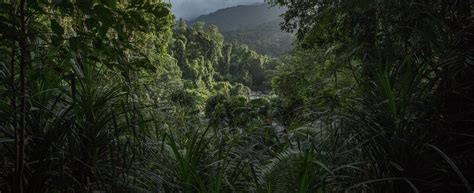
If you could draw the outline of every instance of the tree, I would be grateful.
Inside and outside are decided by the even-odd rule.
[[[224,37],[216,26],[210,25],[205,32],[203,23],[197,23],[190,29],[185,29],[186,25],[182,19],[176,30],[174,36],[174,40],[170,50],[172,54],[177,60],[180,67],[183,72],[183,78],[193,80],[203,80],[208,88],[212,88],[213,82],[220,81],[228,81],[232,83],[242,83],[246,86],[251,86],[255,88],[260,88],[265,87],[264,82],[269,82],[269,77],[265,75],[268,69],[266,64],[270,62],[269,58],[258,54],[244,45],[238,44],[231,44],[224,41]]]
[[[84,192],[96,188],[106,188],[113,189],[119,186],[119,181],[113,182],[102,177],[124,172],[120,168],[123,164],[115,165],[117,160],[132,161],[126,151],[117,153],[123,144],[119,136],[125,133],[117,131],[117,121],[114,116],[121,108],[119,104],[125,100],[124,93],[136,90],[135,96],[146,95],[137,91],[141,88],[130,83],[145,70],[152,73],[164,69],[157,63],[169,57],[165,53],[173,19],[168,5],[160,2],[136,1],[128,2],[102,1],[98,2],[86,1],[77,2],[61,1],[31,1],[22,0],[0,2],[0,35],[2,60],[9,61],[8,68],[1,68],[2,76],[8,82],[0,82],[2,89],[0,128],[1,145],[0,154],[6,158],[2,168],[0,192],[34,192],[67,191]],[[145,40],[151,33],[157,37],[147,44],[136,45],[132,42]],[[115,166],[107,171],[102,169],[105,163]],[[116,85],[119,81],[131,87],[120,87]],[[156,55],[143,56],[152,49]],[[108,76],[109,80],[104,80],[102,76]],[[10,144],[10,140],[14,141],[15,145]],[[110,153],[112,157],[103,156]]]
[[[411,191],[413,184],[422,192],[436,189],[440,191],[463,191],[466,187],[470,190],[471,181],[454,179],[437,172],[432,168],[443,168],[448,165],[436,149],[425,150],[419,147],[433,145],[444,151],[451,158],[447,161],[457,163],[466,176],[472,176],[471,167],[465,162],[471,162],[473,154],[466,155],[462,138],[449,133],[459,133],[472,136],[472,127],[461,123],[474,116],[471,109],[463,111],[462,118],[453,118],[460,115],[459,106],[467,106],[473,102],[465,97],[472,96],[472,92],[462,89],[460,85],[472,85],[472,79],[466,77],[473,72],[471,62],[466,55],[472,54],[472,46],[466,46],[471,42],[472,30],[472,1],[434,1],[429,3],[422,1],[356,1],[352,0],[340,1],[270,1],[277,5],[287,6],[288,10],[284,15],[283,29],[297,32],[298,44],[306,51],[322,49],[328,54],[335,54],[334,62],[336,68],[334,80],[339,82],[341,69],[349,69],[357,83],[357,88],[345,88],[356,90],[352,98],[361,101],[350,106],[350,101],[341,109],[336,109],[337,113],[325,117],[341,114],[350,107],[347,117],[352,117],[347,125],[335,131],[336,140],[345,133],[341,130],[351,131],[355,135],[365,134],[359,139],[362,141],[376,136],[360,156],[369,160],[378,166],[366,167],[366,172],[374,178],[403,177],[421,180],[408,185],[404,182],[385,182],[371,185],[372,191],[388,191],[386,186],[393,186],[392,192]],[[344,91],[339,83],[328,88],[336,89],[336,93]],[[432,184],[442,184],[445,189],[435,188]],[[277,79],[277,86],[279,81],[288,76],[283,74],[281,79]],[[414,163],[409,160],[420,160],[424,160]],[[396,163],[398,167],[393,167],[390,163]],[[371,147],[380,148],[381,152]],[[453,170],[450,170],[451,175],[455,175]],[[369,125],[374,122],[377,126]]]

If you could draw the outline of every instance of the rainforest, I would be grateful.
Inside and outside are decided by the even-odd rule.
[[[219,10],[210,10],[195,18],[182,18],[172,11],[175,0],[0,0],[0,193],[224,193],[228,192],[285,193],[474,193],[474,0],[263,0],[259,3],[240,5],[235,1]],[[206,0],[192,5],[205,4]]]

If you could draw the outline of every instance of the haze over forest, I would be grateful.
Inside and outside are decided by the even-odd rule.
[[[194,19],[198,16],[207,14],[215,11],[219,9],[230,7],[238,5],[246,5],[258,3],[263,3],[263,0],[169,0],[173,6],[172,11],[175,15],[177,19],[182,18],[188,20]]]

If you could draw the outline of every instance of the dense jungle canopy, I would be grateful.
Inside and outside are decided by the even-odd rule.
[[[271,36],[265,27],[273,24],[260,25],[256,28],[243,28],[229,34],[231,41],[215,26],[196,21],[191,24],[174,16],[169,1],[154,0],[0,0],[0,193],[163,192],[206,193],[241,192],[272,193],[340,192],[383,193],[433,192],[473,193],[474,177],[474,4],[473,0],[317,0],[307,1],[267,0],[267,5],[281,8],[280,28],[286,35]],[[294,41],[290,52],[275,43],[282,42],[288,46],[288,40]]]

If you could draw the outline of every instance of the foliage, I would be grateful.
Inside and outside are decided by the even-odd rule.
[[[218,81],[226,81],[235,84],[239,83],[255,89],[268,89],[269,77],[265,75],[268,70],[272,71],[269,58],[258,54],[254,51],[249,49],[246,45],[236,43],[232,44],[226,43],[222,35],[217,27],[212,25],[205,31],[204,28],[204,23],[198,23],[189,29],[184,20],[180,20],[177,28],[174,34],[174,41],[170,50],[171,54],[176,58],[183,73],[183,78],[188,79],[193,81],[197,87],[212,90],[214,84],[222,84]]]
[[[135,178],[128,171],[137,166],[137,154],[144,150],[140,141],[153,131],[147,129],[155,120],[150,121],[149,116],[155,110],[145,111],[140,110],[148,105],[157,103],[158,99],[167,95],[163,90],[179,83],[169,79],[181,76],[179,70],[171,64],[162,63],[171,59],[166,53],[168,40],[171,36],[171,29],[173,18],[169,10],[169,5],[159,2],[137,1],[130,2],[100,1],[63,2],[27,1],[6,1],[0,4],[1,34],[2,79],[0,131],[2,160],[0,188],[1,192],[84,192],[96,190],[121,191]],[[166,84],[160,84],[161,80],[166,80]],[[151,81],[155,84],[147,86]]]
[[[259,26],[245,27],[246,28],[230,31],[223,31],[226,41],[232,42],[236,42],[248,45],[249,48],[256,51],[257,53],[274,57],[281,57],[288,54],[291,50],[292,44],[295,39],[294,35],[289,33],[284,32],[283,33],[279,27],[280,20],[274,20],[269,22],[260,24]]]
[[[208,26],[213,25],[217,26],[222,32],[227,42],[236,42],[248,45],[250,49],[255,50],[257,53],[274,57],[279,57],[288,53],[291,49],[294,38],[293,34],[286,33],[280,30],[279,23],[283,20],[279,17],[287,9],[280,7],[270,7],[269,5],[262,3],[250,5],[241,5],[222,9],[210,14],[201,16],[189,22],[191,26],[199,22],[205,22]]]
[[[472,4],[468,1],[354,1],[271,1],[289,7],[284,16],[283,29],[297,30],[296,48],[288,55],[279,59],[261,56],[244,44],[226,42],[217,27],[197,23],[190,28],[182,21],[175,27],[169,5],[160,1],[31,1],[21,0],[0,2],[0,157],[0,192],[290,192],[472,192],[473,179],[472,124],[473,45]]]
[[[472,153],[466,153],[467,136],[472,136],[472,127],[462,123],[473,118],[471,108],[464,109],[461,118],[453,118],[459,116],[461,111],[458,107],[471,105],[473,100],[467,99],[473,92],[462,89],[472,85],[468,74],[472,74],[472,46],[467,46],[472,40],[472,4],[468,1],[434,1],[429,3],[422,1],[354,1],[350,0],[333,2],[325,1],[270,1],[275,4],[288,6],[288,10],[284,15],[283,28],[289,31],[297,30],[298,44],[305,53],[312,54],[324,53],[313,67],[327,74],[334,74],[334,77],[319,76],[318,73],[306,73],[301,70],[312,63],[291,65],[274,79],[274,89],[288,101],[298,102],[293,109],[304,108],[309,115],[317,115],[312,122],[329,121],[336,125],[329,128],[336,141],[354,136],[358,144],[362,144],[360,153],[351,158],[354,163],[361,161],[367,162],[361,173],[351,173],[358,181],[351,189],[372,192],[422,192],[471,191],[472,177],[464,177],[472,175]],[[304,89],[297,84],[297,89],[288,85],[295,79],[303,85],[318,85],[313,89]],[[335,55],[330,61],[336,64],[332,69],[325,69],[327,55]],[[325,101],[327,94],[319,95],[326,90],[331,92],[336,103]],[[307,56],[297,56],[303,62]],[[325,84],[329,80],[335,84]],[[322,105],[314,105],[313,101]]]

